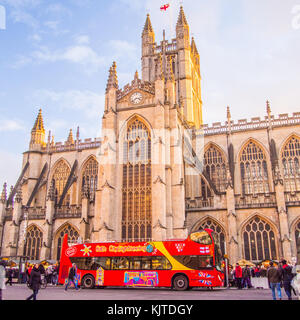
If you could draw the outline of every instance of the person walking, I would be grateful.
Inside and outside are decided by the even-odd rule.
[[[40,288],[41,282],[41,273],[39,269],[39,265],[37,264],[35,264],[30,274],[29,285],[33,292],[33,294],[29,296],[26,300],[32,300],[30,299],[36,300],[37,295]]]
[[[77,291],[78,289],[79,291],[77,284],[76,279],[75,281],[76,275],[76,265],[77,264],[73,263],[71,268],[70,268],[68,277],[66,286],[65,287],[65,291],[67,291],[68,287],[72,281],[72,283],[73,283]]]
[[[267,271],[267,276],[269,284],[270,290],[271,288],[273,300],[276,300],[276,290],[279,299],[282,300],[281,286],[280,286],[282,278],[282,274],[280,270],[275,267],[273,262],[272,261],[269,263],[269,267]]]
[[[242,269],[240,265],[238,264],[240,263],[236,263],[235,271],[235,275],[236,283],[238,289],[242,289]]]
[[[291,284],[293,277],[292,271],[292,267],[289,265],[288,265],[286,260],[284,259],[280,262],[282,262],[281,271],[282,275],[283,285],[285,292],[288,297],[288,300],[292,300],[292,288]]]
[[[7,272],[7,278],[8,278],[6,282],[5,281],[5,285],[9,283],[10,285],[11,286],[12,286],[13,272],[12,268],[9,268]]]

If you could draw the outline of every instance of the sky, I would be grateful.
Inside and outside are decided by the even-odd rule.
[[[104,108],[104,98],[109,68],[115,60],[117,64],[119,86],[122,87],[133,79],[136,69],[141,75],[141,35],[148,12],[150,16],[158,44],[161,40],[164,28],[168,39],[175,37],[175,28],[180,5],[183,5],[191,34],[194,38],[200,55],[200,65],[202,81],[203,119],[208,124],[226,121],[226,107],[230,106],[232,120],[249,119],[258,116],[262,118],[266,115],[266,99],[270,100],[272,114],[300,112],[300,62],[300,0],[183,0],[63,0],[0,0],[0,189],[4,182],[14,185],[21,171],[22,155],[28,148],[31,128],[41,107],[46,131],[51,130],[56,142],[65,142],[71,128],[74,134],[79,125],[81,139],[101,137],[101,120]],[[165,12],[160,12],[160,5],[170,3],[170,8]]]

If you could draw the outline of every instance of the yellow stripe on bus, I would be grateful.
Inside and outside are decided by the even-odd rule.
[[[194,270],[185,266],[175,259],[168,251],[165,247],[163,243],[161,242],[152,242],[154,243],[150,243],[155,247],[153,248],[157,248],[169,261],[172,265],[172,270]]]

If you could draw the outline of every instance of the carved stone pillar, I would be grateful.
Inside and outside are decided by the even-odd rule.
[[[87,183],[84,184],[82,195],[82,215],[80,225],[80,236],[82,239],[84,241],[90,238],[89,233],[89,215],[88,217],[89,209],[89,192]]]
[[[239,257],[238,243],[237,222],[237,218],[235,210],[235,202],[234,191],[230,174],[228,169],[227,175],[228,177],[228,181],[226,191],[227,212],[228,238],[228,249],[226,253],[228,254],[230,263],[233,264],[237,262],[241,257]]]
[[[53,183],[51,183],[48,193],[46,201],[46,220],[44,224],[45,235],[44,238],[43,245],[41,251],[41,259],[45,258],[46,259],[51,259],[51,251],[53,232],[53,226],[55,210],[55,188]]]
[[[283,181],[280,174],[278,167],[276,167],[274,174],[274,180],[276,199],[278,215],[279,215],[279,224],[280,236],[281,248],[282,252],[281,253],[283,257],[287,260],[291,260],[292,255],[291,242],[291,238],[289,230],[288,219],[288,215],[285,202]]]

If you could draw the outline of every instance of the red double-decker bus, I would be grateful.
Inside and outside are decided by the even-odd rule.
[[[222,257],[217,236],[211,229],[205,229],[200,231],[192,233],[186,240],[175,240],[152,242],[131,242],[121,243],[117,242],[101,243],[89,243],[73,245],[69,246],[67,235],[65,235],[61,254],[59,278],[59,283],[64,284],[67,278],[70,267],[75,263],[77,267],[77,278],[78,284],[86,288],[114,286],[133,287],[171,287],[176,290],[185,290],[191,287],[214,287],[223,286],[224,282],[224,274],[221,268]]]

